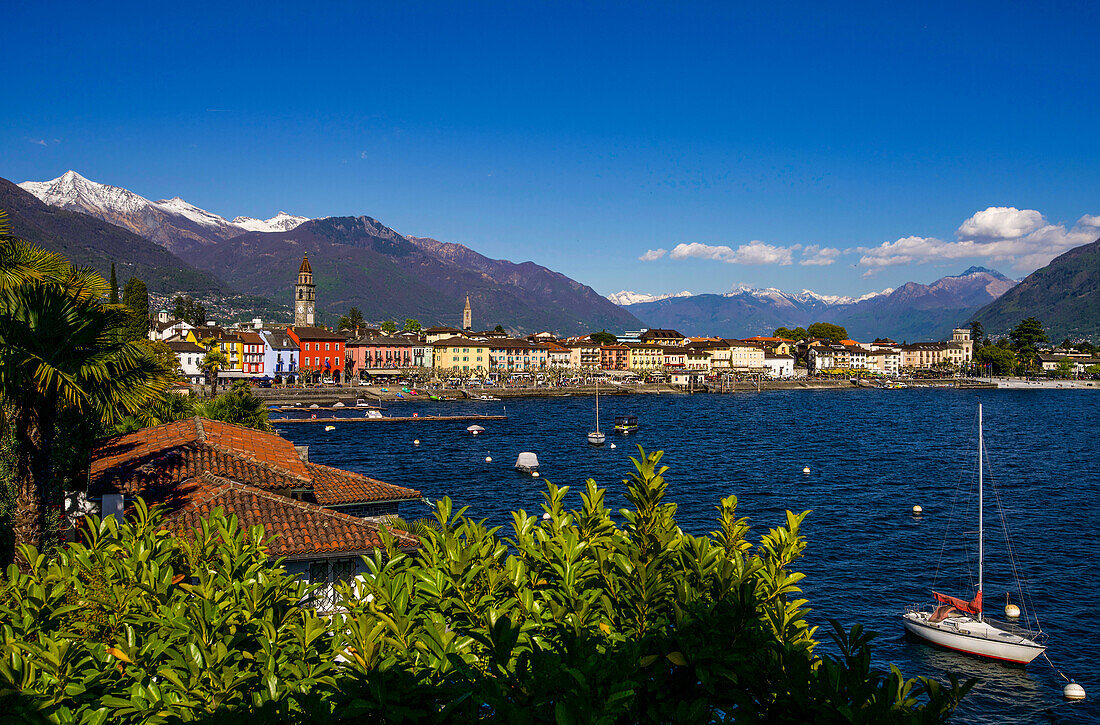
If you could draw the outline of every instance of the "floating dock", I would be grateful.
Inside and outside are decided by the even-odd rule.
[[[303,423],[326,424],[375,422],[379,423],[386,422],[396,423],[405,422],[448,422],[471,421],[495,421],[508,420],[506,415],[481,415],[473,414],[469,415],[410,416],[354,417],[296,418],[270,418],[269,422],[276,426],[286,423]]]

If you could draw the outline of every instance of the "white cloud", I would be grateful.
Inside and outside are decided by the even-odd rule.
[[[765,243],[758,240],[753,240],[734,249],[724,245],[710,245],[699,243],[680,243],[670,252],[670,258],[675,259],[698,258],[737,264],[769,264],[790,265],[792,261],[792,252],[800,249],[801,245],[794,245],[790,247],[782,247]]]
[[[654,261],[663,257],[667,254],[667,250],[660,248],[648,250],[638,258],[641,261]]]
[[[824,266],[833,264],[841,253],[838,248],[822,247],[819,245],[810,245],[805,247],[799,264],[803,266]]]
[[[33,139],[28,139],[30,143],[43,146],[44,147],[48,145],[46,139],[35,139],[31,138]]]
[[[876,268],[905,264],[971,258],[1011,262],[1016,269],[1030,271],[1045,265],[1055,257],[1070,249],[1095,240],[1100,234],[1100,216],[1084,215],[1068,230],[1064,224],[1051,224],[1036,210],[1017,210],[1012,207],[991,207],[973,215],[960,226],[956,233],[957,241],[946,241],[931,237],[909,236],[873,247],[858,247],[855,251],[861,253],[860,265]]]

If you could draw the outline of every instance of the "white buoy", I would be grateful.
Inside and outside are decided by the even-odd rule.
[[[335,426],[330,425],[326,425],[328,426],[325,426],[325,431],[331,431],[335,430]]]
[[[1021,615],[1021,610],[1017,605],[1009,603],[1005,606],[1004,611],[1006,617],[1010,619],[1018,619]]]
[[[1068,700],[1082,700],[1086,698],[1086,693],[1083,687],[1079,684],[1073,681],[1072,681],[1065,686],[1063,691],[1064,697]]]
[[[492,458],[490,456],[486,456],[485,461],[486,463],[490,463],[492,462]]]
[[[804,467],[802,470],[803,473],[808,475],[809,474],[811,473],[811,469],[808,467]]]
[[[480,431],[475,430],[471,432],[473,436],[477,436],[479,432]]]
[[[616,448],[616,444],[615,443],[611,443],[609,447],[613,449]]]
[[[919,505],[914,505],[912,508],[912,513],[915,515],[922,515],[923,511],[923,507]]]
[[[413,444],[415,445],[419,445],[420,443],[419,439],[414,439]]]
[[[540,474],[539,473],[538,471],[534,471],[530,474],[534,478],[538,478]]]
[[[541,518],[545,521],[551,520],[551,514],[548,512],[544,512]]]

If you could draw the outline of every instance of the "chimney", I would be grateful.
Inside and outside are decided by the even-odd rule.
[[[299,457],[303,462],[308,463],[309,461],[309,454],[308,456],[309,449],[309,445],[295,445],[294,448]]]

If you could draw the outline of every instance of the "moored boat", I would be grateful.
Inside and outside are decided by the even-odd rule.
[[[621,415],[616,417],[615,422],[615,431],[624,434],[635,432],[638,430],[638,419],[636,415]]]

